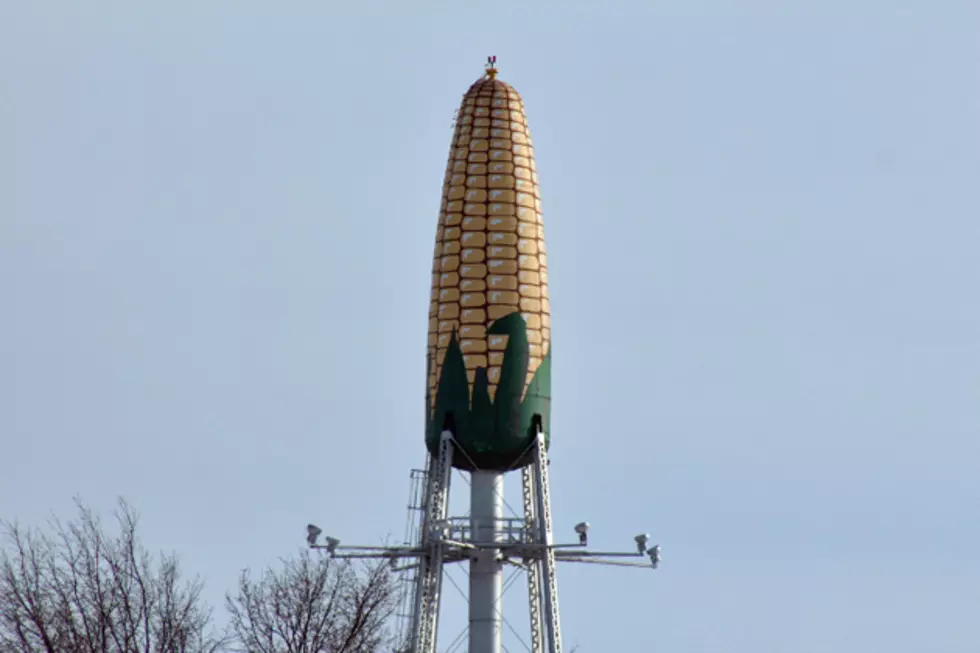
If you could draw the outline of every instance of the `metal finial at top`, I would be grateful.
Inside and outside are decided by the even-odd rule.
[[[497,73],[496,64],[496,56],[488,56],[486,66],[486,73],[489,78],[494,79]]]

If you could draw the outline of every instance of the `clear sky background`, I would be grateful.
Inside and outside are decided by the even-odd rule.
[[[490,53],[524,98],[536,148],[549,246],[554,333],[553,504],[559,534],[588,518],[596,547],[630,549],[634,533],[647,529],[664,549],[660,571],[562,567],[559,581],[565,641],[582,652],[976,652],[980,646],[980,43],[980,5],[973,1],[619,2],[432,3],[203,1],[135,2],[4,0],[0,13],[0,516],[40,525],[52,513],[69,517],[74,494],[107,514],[120,494],[140,510],[149,547],[180,552],[187,572],[202,574],[216,604],[243,566],[262,566],[299,549],[309,520],[351,544],[403,533],[409,468],[423,465],[424,348],[433,239],[454,109]],[[448,584],[444,644],[463,627],[461,600]],[[507,595],[507,616],[518,629],[526,619],[521,585]],[[525,649],[508,634],[510,653]]]

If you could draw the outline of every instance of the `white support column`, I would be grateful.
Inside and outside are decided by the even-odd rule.
[[[487,548],[474,551],[470,564],[469,601],[469,653],[501,653],[501,602],[503,579],[502,565],[499,559],[499,549]],[[471,500],[472,541],[479,543],[497,542],[504,510],[503,489],[503,473],[474,471],[472,475]]]

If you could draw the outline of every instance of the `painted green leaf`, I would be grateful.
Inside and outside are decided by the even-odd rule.
[[[551,346],[535,372],[520,409],[520,424],[529,428],[536,414],[541,416],[542,425],[546,438],[546,446],[550,446],[550,426],[551,356]],[[527,437],[532,438],[536,436],[530,430]]]
[[[458,430],[464,428],[468,417],[469,407],[468,381],[466,373],[465,365],[455,332],[453,332],[445,357],[437,391],[436,410],[433,422],[436,443],[444,426],[447,414],[452,413]]]
[[[520,433],[520,404],[526,380],[529,360],[526,324],[521,314],[515,312],[495,321],[487,333],[491,335],[504,335],[508,336],[499,380],[494,401],[494,421],[497,432]]]
[[[493,449],[495,432],[493,417],[493,405],[489,395],[487,370],[483,368],[478,368],[475,375],[474,388],[470,410],[470,414],[467,426],[474,451],[479,453]]]

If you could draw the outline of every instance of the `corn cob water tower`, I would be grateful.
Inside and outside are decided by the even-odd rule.
[[[539,189],[532,145],[521,96],[497,77],[495,56],[490,58],[484,76],[469,87],[457,112],[442,196],[434,256],[428,330],[426,416],[427,467],[412,472],[413,494],[409,532],[403,547],[344,547],[332,536],[319,544],[320,528],[308,526],[308,543],[338,558],[387,558],[406,578],[400,653],[441,653],[449,649],[471,653],[502,653],[504,568],[513,567],[526,575],[529,616],[528,649],[533,653],[558,653],[562,651],[556,568],[557,561],[657,568],[660,546],[649,547],[647,534],[635,536],[636,549],[628,552],[587,551],[588,523],[575,525],[572,544],[553,542],[547,452],[550,442],[551,333],[547,264]],[[437,646],[444,568],[448,564],[469,565],[468,649],[459,648],[460,639]],[[469,475],[470,509],[468,517],[449,515],[450,484],[453,468]],[[504,515],[503,480],[509,472],[520,472],[523,488],[523,515]]]

